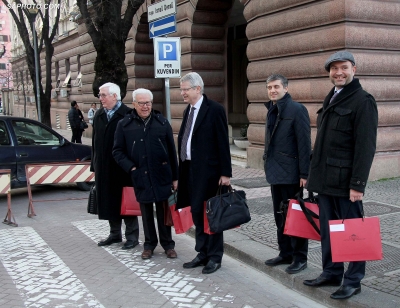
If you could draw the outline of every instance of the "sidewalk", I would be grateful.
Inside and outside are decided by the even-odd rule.
[[[270,191],[265,179],[264,171],[233,165],[233,177],[231,181],[234,188],[245,190],[252,218],[250,222],[237,229],[224,232],[225,248],[225,253],[267,274],[284,285],[297,291],[328,306],[335,307],[372,307],[389,308],[400,307],[400,196],[399,192],[400,184],[400,178],[370,182],[367,186],[364,201],[365,216],[378,216],[380,220],[384,259],[380,261],[367,262],[366,275],[362,282],[362,292],[348,300],[340,301],[330,299],[329,295],[338,288],[332,287],[313,288],[303,285],[302,280],[316,278],[321,272],[321,256],[320,243],[315,241],[309,241],[308,268],[297,275],[289,275],[284,271],[286,266],[269,267],[264,264],[264,260],[277,256],[276,228],[274,221]],[[57,129],[59,133],[69,139],[71,135],[70,131]],[[83,137],[81,142],[91,146],[91,139]],[[241,156],[236,147],[234,156]],[[193,229],[188,234],[194,235]],[[244,150],[242,156],[246,156]]]

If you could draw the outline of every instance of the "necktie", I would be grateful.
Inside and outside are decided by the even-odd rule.
[[[339,93],[338,91],[335,91],[333,95],[330,100],[329,104],[332,103],[332,102]]]
[[[191,127],[193,122],[194,114],[195,107],[191,107],[190,113],[187,119],[187,120],[184,133],[182,138],[181,149],[181,160],[184,161],[186,160],[187,156],[187,144],[191,129]]]

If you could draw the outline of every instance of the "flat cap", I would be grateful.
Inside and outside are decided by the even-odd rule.
[[[339,51],[330,56],[325,63],[325,67],[326,71],[330,72],[330,64],[336,61],[350,61],[355,67],[355,60],[353,54],[347,51]]]

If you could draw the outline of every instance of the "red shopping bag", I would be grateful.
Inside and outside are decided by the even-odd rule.
[[[184,233],[190,229],[193,225],[193,221],[191,211],[191,207],[186,207],[181,209],[175,210],[176,206],[176,204],[174,204],[170,206],[170,208],[174,225],[175,233],[178,234]]]
[[[133,187],[123,187],[122,195],[121,208],[121,215],[130,216],[141,216],[140,204],[139,203],[136,199]]]
[[[378,217],[366,217],[362,218],[358,218],[341,220],[329,220],[330,235],[332,258],[332,262],[347,262],[360,261],[383,260],[383,254],[380,229],[380,222]]]
[[[291,199],[289,203],[288,208],[284,230],[284,234],[288,235],[320,241],[321,239],[320,235],[312,225],[307,218],[301,207],[299,200]],[[310,210],[318,216],[319,216],[319,208],[317,203],[303,202],[305,207]],[[320,227],[319,219],[314,217],[309,217],[310,220],[311,218],[319,229]]]

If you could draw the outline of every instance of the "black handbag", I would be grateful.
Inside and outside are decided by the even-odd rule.
[[[83,130],[88,128],[88,124],[84,121],[81,121],[80,124],[80,129]]]
[[[206,213],[211,232],[218,233],[228,230],[250,221],[251,219],[250,212],[246,200],[246,195],[244,191],[235,190],[230,186],[228,186],[228,192],[222,194],[220,185],[216,196],[209,199],[206,205]]]
[[[96,188],[94,183],[90,190],[89,195],[88,201],[87,212],[91,214],[98,214],[98,209],[96,199]]]

